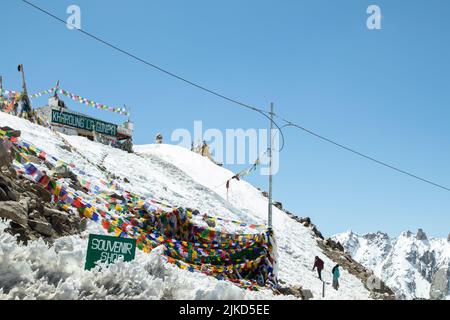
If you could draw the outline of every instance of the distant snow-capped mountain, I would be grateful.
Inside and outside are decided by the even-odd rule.
[[[403,299],[445,299],[450,300],[450,234],[448,239],[429,238],[420,228],[416,235],[409,231],[402,233],[398,238],[392,238],[381,232],[359,235],[351,231],[339,234],[333,237],[335,241],[340,242],[346,251],[358,262],[374,271],[375,275],[382,279],[388,286],[394,290],[398,298]]]

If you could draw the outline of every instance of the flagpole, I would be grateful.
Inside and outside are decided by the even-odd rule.
[[[270,161],[269,170],[269,194],[268,215],[268,225],[269,229],[272,229],[272,185],[273,181],[272,172],[272,140],[273,120],[273,113],[274,105],[275,104],[271,103],[270,122],[270,130],[269,135],[270,139],[269,146],[269,157]]]
[[[60,80],[57,80],[55,87],[54,95],[56,98],[59,88],[60,84]]]
[[[22,75],[23,94],[28,95],[27,90],[25,76],[24,69],[22,64],[20,64],[18,68]]]

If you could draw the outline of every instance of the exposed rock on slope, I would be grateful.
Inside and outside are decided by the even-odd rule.
[[[59,210],[51,203],[51,197],[50,193],[40,186],[18,176],[9,166],[9,160],[4,153],[2,159],[4,165],[1,169],[0,174],[0,218],[11,220],[10,227],[5,230],[14,235],[18,234],[18,240],[22,241],[26,243],[30,240],[34,240],[41,237],[49,241],[53,241],[56,237],[77,233],[83,230],[84,224],[77,216],[69,215],[63,211]],[[2,149],[4,145],[0,142]]]
[[[371,296],[375,299],[383,299],[390,300],[395,299],[394,293],[382,280],[375,276],[373,271],[365,267],[361,264],[353,259],[350,254],[344,252],[344,248],[341,243],[330,238],[325,240],[323,236],[314,224],[311,223],[311,219],[309,217],[305,218],[300,218],[289,212],[286,212],[291,218],[297,222],[302,224],[307,227],[311,228],[317,238],[318,245],[322,249],[324,254],[335,263],[340,265],[342,268],[358,278],[366,287],[366,288],[372,292]]]

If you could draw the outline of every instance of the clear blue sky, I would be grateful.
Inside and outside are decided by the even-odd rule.
[[[276,112],[317,132],[379,159],[445,185],[450,186],[450,40],[450,2],[445,0],[398,1],[364,0],[329,1],[318,0],[298,1],[235,0],[217,1],[156,1],[132,0],[124,2],[73,0],[31,0],[66,20],[66,8],[73,3],[82,9],[82,28],[174,72],[235,98],[266,109],[272,100],[276,106]],[[175,128],[192,129],[194,120],[202,120],[206,128],[266,128],[268,122],[257,114],[210,96],[128,58],[47,17],[17,0],[8,0],[1,3],[2,47],[0,53],[0,72],[8,89],[20,89],[20,78],[16,68],[19,63],[25,64],[30,93],[49,88],[59,79],[63,88],[100,102],[120,106],[125,103],[131,106],[136,127],[135,144],[153,143],[157,131],[168,137]],[[286,147],[281,156],[281,170],[274,180],[274,196],[289,210],[301,216],[310,216],[324,234],[329,235],[351,229],[360,233],[380,230],[396,235],[405,230],[423,228],[432,236],[446,236],[450,231],[450,193],[420,182],[379,166],[294,129],[286,129]],[[380,5],[383,16],[381,31],[369,31],[366,27],[366,9],[370,3]],[[89,114],[117,122],[124,121],[123,117],[90,108]],[[266,190],[266,177],[254,175],[247,180]],[[78,111],[86,108],[71,101],[70,106]],[[42,105],[46,100],[38,99],[33,104]],[[237,172],[243,166],[230,167]]]

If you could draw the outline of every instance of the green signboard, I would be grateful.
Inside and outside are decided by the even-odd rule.
[[[70,113],[52,109],[52,115],[51,122],[68,126],[89,131],[95,131],[99,133],[112,136],[116,136],[117,132],[117,125],[105,122],[80,115]]]
[[[101,235],[90,234],[89,239],[86,258],[85,269],[89,270],[94,267],[97,261],[112,263],[116,261],[119,257],[123,257],[124,262],[134,260],[136,248],[136,239],[114,237]]]

